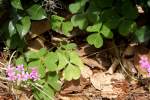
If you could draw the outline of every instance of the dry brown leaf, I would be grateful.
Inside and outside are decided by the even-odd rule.
[[[84,78],[90,78],[88,77],[92,76],[93,72],[92,71],[89,67],[85,65],[84,68],[81,69],[81,74],[83,77]]]
[[[50,24],[48,20],[43,20],[39,21],[33,21],[31,25],[31,33],[34,34],[39,35],[49,30],[50,30]]]
[[[97,59],[92,58],[94,59],[90,58],[83,58],[81,57],[82,60],[84,64],[88,65],[88,66],[93,68],[96,67],[97,67],[102,70],[105,70],[105,66],[104,68],[101,64],[97,63],[99,62],[95,60]]]
[[[63,100],[87,100],[89,99],[85,96],[76,95],[74,96],[67,95],[63,96],[64,95],[60,95],[59,94],[58,99]]]
[[[112,80],[124,80],[125,79],[123,75],[119,73],[115,73],[112,75],[107,74],[103,73],[97,73],[93,74],[93,75],[90,79],[90,80],[92,84],[96,89],[101,90],[101,95],[104,97],[116,98],[117,94],[118,93],[115,93],[113,89],[113,84],[112,86],[113,82]]]
[[[44,45],[44,41],[42,39],[38,38],[34,39],[30,41],[29,41],[28,45],[29,43],[28,48],[28,49],[34,51],[38,51],[40,49],[46,47]]]
[[[82,77],[79,77],[81,78],[77,80],[67,81],[65,82],[62,90],[60,93],[63,94],[68,94],[74,92],[81,92],[84,88],[85,87],[89,84],[89,80],[86,79]]]

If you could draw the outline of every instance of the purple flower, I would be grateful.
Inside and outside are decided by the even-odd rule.
[[[149,60],[147,56],[144,55],[140,57],[140,59],[139,63],[141,66],[142,67],[146,69],[150,77],[150,64]]]
[[[145,56],[141,56],[140,59],[139,63],[140,63],[143,68],[149,68],[150,66],[150,64],[148,60],[148,57]]]
[[[26,80],[31,79],[35,81],[39,79],[39,77],[37,69],[33,68],[31,69],[31,73],[29,73],[26,71],[25,70],[23,65],[18,65],[20,66],[14,67],[8,66],[6,72],[6,73],[8,77],[7,78],[11,81],[18,81],[16,80],[23,81],[28,81]]]
[[[27,81],[29,79],[29,75],[28,72],[24,73],[26,72],[22,72],[21,77],[22,75],[22,80],[25,81]]]
[[[30,74],[30,79],[33,79],[35,81],[39,79],[39,75],[38,74],[37,69],[33,68],[30,70],[32,70]]]
[[[8,80],[13,81],[14,81],[16,80],[16,76],[14,75],[11,76],[10,77],[9,75]]]
[[[18,66],[17,65],[16,70],[20,72],[23,71],[24,71],[24,65],[23,64]]]

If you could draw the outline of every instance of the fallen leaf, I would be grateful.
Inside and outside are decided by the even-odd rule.
[[[92,76],[93,72],[92,71],[89,67],[85,65],[81,70],[81,74],[83,77],[84,78],[90,78],[88,77]]]
[[[95,73],[91,78],[90,76],[90,80],[92,84],[96,89],[101,90],[101,95],[104,97],[116,98],[118,94],[119,93],[115,93],[115,91],[113,89],[113,85],[112,85],[114,81],[112,80],[117,80],[115,81],[120,80],[124,80],[125,79],[123,75],[120,73],[115,73],[111,75],[110,74],[100,73]]]

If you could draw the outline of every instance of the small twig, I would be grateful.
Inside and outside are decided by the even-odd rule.
[[[116,47],[112,47],[110,48],[104,49],[100,51],[87,55],[86,55],[83,57],[82,58],[84,59],[91,56],[102,53],[109,50],[116,48]],[[117,46],[117,47],[121,47],[123,45],[121,45]]]
[[[10,65],[13,57],[16,52],[17,51],[14,51],[11,56],[9,60],[8,66],[9,65]]]
[[[1,62],[0,63],[1,65],[5,66],[5,64]]]

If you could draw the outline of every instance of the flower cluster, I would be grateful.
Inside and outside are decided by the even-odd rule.
[[[150,77],[150,64],[149,60],[147,56],[144,55],[140,57],[140,61],[139,62],[141,66],[142,67],[146,69],[149,74]]]
[[[7,68],[6,73],[8,77],[7,76],[8,80],[13,81],[17,81],[15,80],[22,81],[26,81],[30,79],[31,79],[35,81],[39,79],[38,71],[34,68],[32,68],[30,73],[29,74],[26,70],[25,72],[24,65],[20,65],[16,67],[11,67],[10,64]]]

